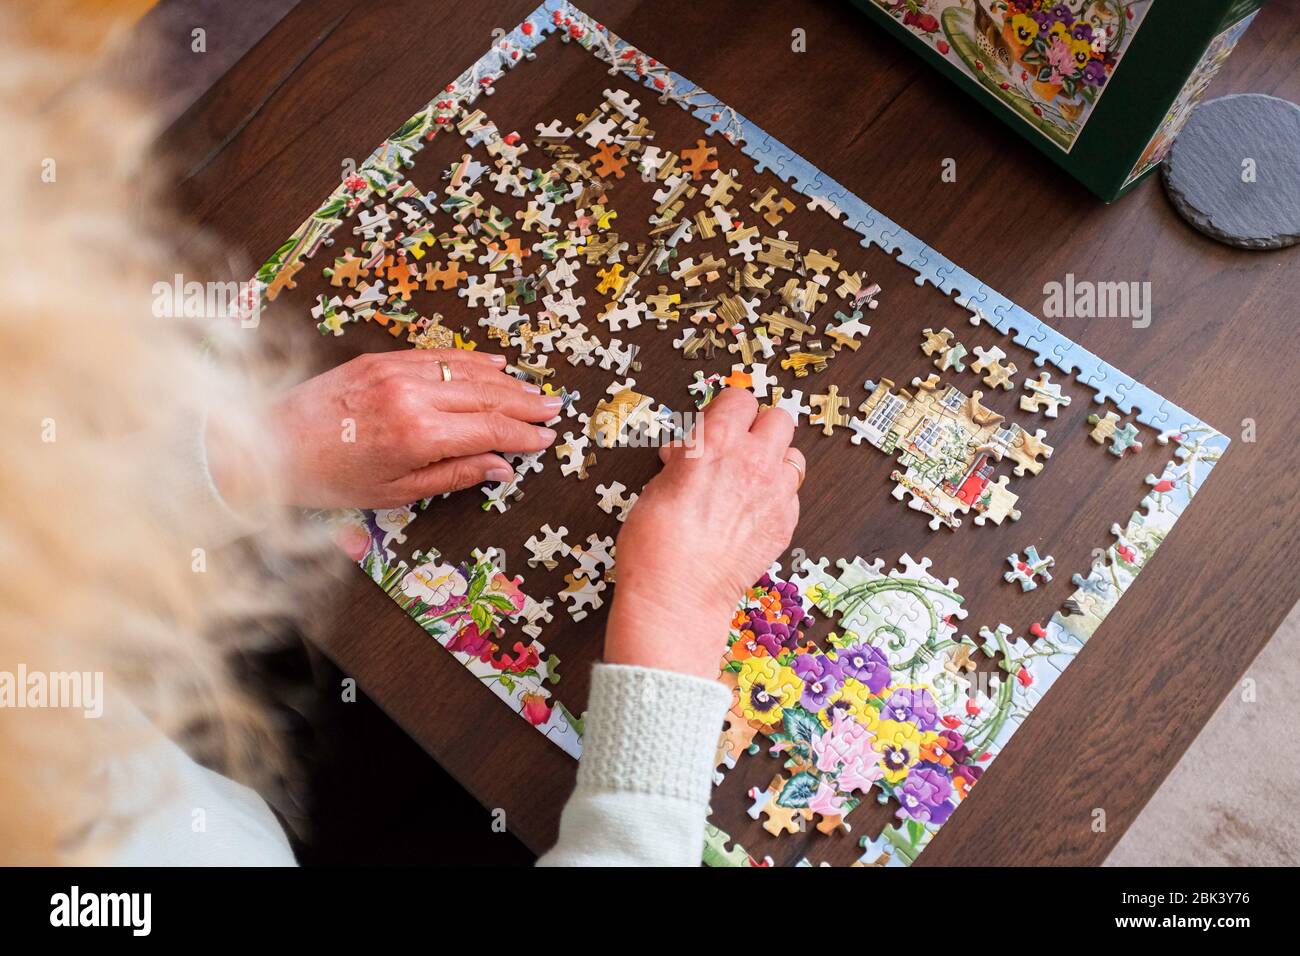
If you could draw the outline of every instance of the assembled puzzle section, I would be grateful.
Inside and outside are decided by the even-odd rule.
[[[852,846],[860,866],[910,864],[959,806],[1033,706],[1083,644],[1055,621],[1032,625],[1026,637],[1014,637],[1009,625],[981,626],[974,639],[967,633],[965,600],[957,580],[936,577],[929,558],[917,561],[904,553],[893,568],[882,560],[805,560],[784,580],[776,567],[750,591],[736,613],[722,673],[734,689],[733,705],[718,752],[719,767],[734,768],[744,755],[763,750],[782,761],[781,772],[749,790],[749,816],[778,838],[817,831],[803,846]],[[835,620],[825,650],[805,640],[814,611]],[[893,822],[859,834],[866,808],[887,805]]]
[[[741,602],[722,669],[737,691],[719,753],[721,784],[706,859],[716,864],[808,859],[895,865],[912,862],[1152,555],[1227,444],[1221,435],[1095,358],[968,275],[739,115],[564,3],[548,1],[385,142],[257,273],[268,300],[316,288],[302,260],[345,237],[320,263],[319,330],[331,338],[368,331],[415,348],[489,348],[509,355],[511,373],[563,398],[554,451],[515,458],[512,482],[399,509],[333,515],[338,539],[382,589],[490,690],[574,757],[580,752],[582,719],[555,696],[562,645],[568,701],[580,701],[616,576],[614,535],[657,463],[651,445],[675,436],[722,387],[745,388],[799,422],[798,443],[813,456],[828,447],[836,467],[809,471],[810,492],[851,508],[808,510],[795,544],[816,553],[853,555],[864,530],[899,563],[796,558],[785,577],[775,568]],[[560,51],[594,53],[582,103],[560,117],[522,112],[507,72]],[[1061,474],[1089,490],[1065,539],[1038,522]],[[1050,574],[1091,560],[1089,527],[1117,538],[1087,575]],[[1179,455],[1165,466],[1141,458],[1144,438],[1139,422]],[[1116,494],[1148,495],[1125,524],[1103,515]],[[1113,408],[1086,425],[1088,397]],[[963,582],[930,574],[931,561]]]

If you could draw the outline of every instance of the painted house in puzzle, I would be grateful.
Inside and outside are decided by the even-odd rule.
[[[889,454],[899,451],[899,464],[932,487],[955,499],[964,508],[975,506],[991,482],[995,464],[1006,454],[1019,458],[1015,451],[1023,432],[1016,424],[1004,424],[1003,416],[980,404],[981,392],[975,391],[969,397],[955,387],[941,385],[937,375],[931,375],[927,380],[914,380],[915,394],[903,388],[895,392],[893,382],[883,379],[859,409],[866,423],[857,429],[869,443]]]

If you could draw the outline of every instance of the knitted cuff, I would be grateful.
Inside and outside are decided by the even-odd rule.
[[[596,664],[594,669],[576,791],[630,791],[672,797],[703,805],[708,803],[719,739],[733,695],[722,683],[662,670],[622,665]]]
[[[192,523],[197,520],[217,546],[223,546],[237,539],[263,530],[266,522],[234,510],[217,488],[209,469],[206,438],[208,415],[204,414],[196,420],[185,421],[177,438],[179,452],[172,476],[175,485],[170,489],[174,505],[182,518]]]

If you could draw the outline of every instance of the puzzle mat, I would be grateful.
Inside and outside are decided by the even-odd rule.
[[[265,298],[312,286],[305,260],[329,269],[393,206],[393,235],[419,236],[419,218],[400,199],[441,190],[465,152],[490,169],[517,128],[529,150],[519,160],[540,168],[553,160],[532,138],[534,125],[577,126],[575,115],[602,115],[604,88],[621,104],[639,94],[660,154],[693,149],[702,123],[721,170],[738,170],[734,213],[768,237],[809,238],[805,253],[838,249],[843,270],[881,283],[878,310],[833,278],[816,317],[836,330],[857,310],[876,328],[831,354],[830,370],[801,377],[769,360],[777,385],[807,395],[843,392],[850,421],[827,438],[804,410],[797,440],[811,464],[796,552],[741,607],[723,669],[738,696],[719,751],[719,786],[706,860],[714,864],[833,859],[899,865],[913,861],[1132,582],[1227,446],[1224,436],[1065,338],[959,268],[720,102],[563,4],[548,2],[376,149],[257,273]],[[336,516],[338,540],[384,590],[492,691],[567,753],[580,754],[581,718],[561,701],[585,700],[585,662],[597,656],[603,611],[562,591],[612,584],[616,517],[589,506],[582,520],[556,519],[555,495],[598,503],[597,485],[637,489],[655,471],[651,449],[602,450],[586,481],[558,472],[574,461],[520,462],[522,499],[471,491],[401,509]],[[692,371],[754,375],[763,362],[741,363],[731,351],[686,363],[670,344],[689,323],[619,329],[598,314],[612,297],[597,286],[619,258],[630,272],[663,182],[631,168],[608,191],[618,221],[588,224],[596,247],[621,228],[629,248],[538,253],[552,271],[575,262],[584,305],[554,303],[609,348],[616,340],[642,344],[641,372],[606,370],[494,340],[490,302],[470,307],[480,324],[418,326],[378,309],[366,317],[392,334],[445,336],[460,345],[480,344],[556,370],[551,382],[583,395],[556,428],[582,435],[577,408],[593,411],[609,382],[635,376],[661,403],[690,408]],[[1025,427],[1010,437],[993,421],[981,436],[1019,469],[1011,505],[987,482],[973,506],[946,494],[925,495],[924,459],[890,445],[889,432],[865,427],[887,407],[904,416],[946,403],[955,386],[967,428],[988,408]],[[511,70],[569,77],[556,65],[591,53],[594,69],[540,113],[519,112]],[[1113,411],[1137,422],[1144,448],[1116,458],[1090,441],[1086,413]],[[1025,415],[1016,402],[1044,398],[1022,386],[1042,370],[1052,371],[1073,404]],[[525,539],[568,521],[554,567],[525,565]],[[698,236],[677,248],[668,274],[652,274],[645,293],[661,284],[692,291],[670,274],[717,247]],[[1003,369],[1018,361],[1013,392],[986,383],[971,364],[1000,343]],[[326,281],[317,316],[326,332],[357,334],[358,310],[331,327],[330,298],[365,294]],[[483,180],[492,207],[526,209],[542,191]],[[854,450],[852,474],[827,474],[818,467],[834,447]],[[775,227],[765,220],[763,198],[772,187],[794,207]],[[1054,584],[1019,567],[1049,554],[1057,558]],[[1024,455],[1024,438],[1049,430],[1052,456]],[[934,337],[942,325],[971,350],[964,362]],[[1048,514],[1061,493],[1078,503],[1065,519]],[[492,257],[485,253],[464,270],[491,276]],[[1002,581],[1003,572],[1039,585],[1029,592]],[[927,531],[927,520],[964,523],[955,530]],[[566,679],[558,692],[558,660],[549,647],[563,650]],[[718,181],[711,169],[695,185],[707,191]],[[701,196],[679,215],[694,222]],[[454,222],[445,206],[429,218]],[[491,209],[471,213],[491,226]],[[923,387],[936,371],[944,387]],[[796,277],[819,275],[803,263]]]

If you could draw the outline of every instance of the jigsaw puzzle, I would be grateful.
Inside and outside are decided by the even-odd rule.
[[[916,238],[742,116],[562,0],[548,0],[370,154],[256,273],[266,300],[293,298],[307,263],[344,235],[343,252],[324,255],[313,317],[323,335],[372,325],[416,348],[487,348],[510,353],[510,372],[564,398],[554,455],[514,456],[515,479],[483,490],[483,520],[511,522],[525,484],[586,480],[601,457],[679,434],[679,416],[662,399],[705,405],[723,387],[746,388],[824,440],[888,456],[886,492],[908,503],[896,519],[935,531],[1009,535],[1054,453],[1045,429],[1011,420],[1015,409],[1054,420],[1072,401],[1061,384],[1075,382],[1121,412],[1091,417],[1092,437],[1118,457],[1142,453],[1139,422],[1177,455],[1149,475],[1137,512],[1112,526],[1113,539],[1047,622],[1019,622],[1016,591],[1004,587],[1006,620],[969,626],[957,580],[931,574],[931,558],[799,560],[784,579],[776,567],[747,593],[737,610],[721,674],[735,694],[719,746],[718,777],[745,772],[746,757],[764,750],[784,764],[749,781],[749,810],[769,839],[851,839],[860,865],[906,866],[916,859],[1149,560],[1229,444],[1223,435],[1047,326]],[[581,495],[599,529],[582,540],[553,518],[524,541],[530,575],[554,574],[565,586],[529,594],[501,548],[481,547],[457,563],[428,548],[398,557],[427,501],[382,512],[350,511],[326,515],[342,548],[420,626],[498,696],[568,754],[580,755],[582,722],[554,697],[557,661],[537,638],[568,618],[591,625],[616,584],[613,530],[635,505],[637,491],[607,477]],[[936,311],[954,303],[1004,343],[967,349],[941,318],[921,333],[926,370],[830,380],[836,369],[870,361],[878,337],[864,318],[887,304],[871,256],[891,256],[940,293]],[[488,99],[548,41],[587,51],[607,74],[603,95],[566,115],[538,117],[527,135],[497,128]],[[1010,555],[1006,581],[1051,590],[1053,559],[1034,546]],[[704,859],[712,865],[771,865],[710,824]],[[798,225],[809,212],[839,222],[853,243],[807,241]],[[664,106],[678,106],[702,125],[684,139],[665,136],[656,122]],[[897,822],[860,835],[855,810],[867,800],[889,804]],[[1013,347],[1044,369],[999,411],[994,400],[1016,388]],[[446,154],[429,168],[422,190],[409,174],[430,143]],[[805,638],[815,613],[835,619],[837,630],[820,645]],[[670,344],[670,363],[650,359],[642,343],[654,332]],[[650,216],[631,216],[622,199],[640,189],[646,192]],[[572,375],[604,374],[585,404]],[[915,553],[943,551],[943,538],[921,537]],[[1002,562],[1009,540],[987,545],[990,565]]]

